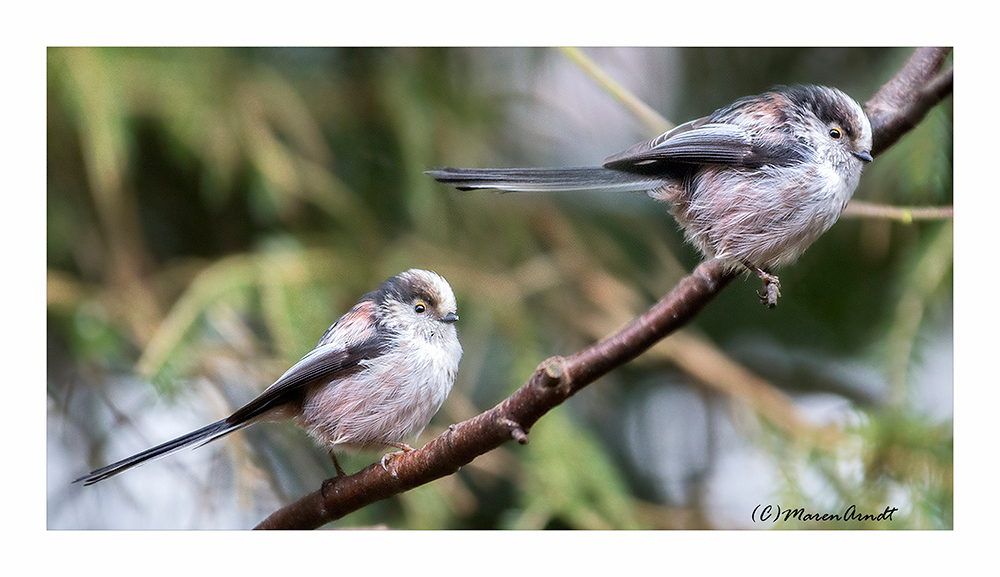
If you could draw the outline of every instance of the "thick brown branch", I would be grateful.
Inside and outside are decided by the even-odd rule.
[[[927,112],[952,92],[953,72],[951,67],[942,73],[937,74],[950,52],[950,48],[918,48],[897,75],[883,86],[864,106],[872,124],[874,140],[872,154],[876,156],[888,148],[923,119]]]
[[[329,479],[316,491],[272,514],[257,527],[261,529],[302,529],[315,528],[375,502],[453,473],[477,457],[513,439],[523,444],[528,441],[527,433],[539,418],[603,375],[641,354],[657,342],[687,322],[736,276],[715,260],[702,264],[648,311],[611,336],[568,357],[553,357],[541,363],[530,379],[509,397],[494,408],[450,428],[419,450],[395,456],[388,464],[387,470],[377,463],[351,476]],[[952,70],[937,74],[950,49],[922,48],[917,50],[899,73],[866,104],[874,130],[874,155],[883,151],[919,122],[928,111],[952,91]]]

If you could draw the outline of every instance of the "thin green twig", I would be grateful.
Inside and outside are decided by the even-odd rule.
[[[954,210],[952,206],[930,207],[901,207],[871,203],[856,200],[852,200],[843,212],[843,216],[850,217],[875,218],[897,220],[908,225],[916,220],[935,220],[952,218]]]
[[[578,47],[561,47],[560,50],[593,78],[614,97],[620,101],[642,121],[657,133],[661,133],[671,129],[674,125],[615,80],[582,52]]]

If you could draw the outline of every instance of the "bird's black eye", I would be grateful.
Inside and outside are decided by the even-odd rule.
[[[841,130],[839,128],[833,127],[835,128],[831,128],[829,133],[830,137],[834,139],[838,139],[841,138],[842,134]]]
[[[426,309],[424,303],[417,303],[414,308],[415,313],[424,313]]]

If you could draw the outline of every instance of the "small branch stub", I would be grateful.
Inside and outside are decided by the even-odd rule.
[[[541,373],[541,384],[546,387],[556,387],[562,384],[565,374],[564,366],[565,360],[563,357],[557,356],[549,359],[543,363],[544,367]]]
[[[510,430],[511,437],[520,444],[524,445],[528,444],[529,440],[526,433],[519,423],[507,418],[502,418],[498,421]]]

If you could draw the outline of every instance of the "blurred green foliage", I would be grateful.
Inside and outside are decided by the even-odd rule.
[[[74,455],[66,480],[122,456],[103,449],[130,419],[116,408],[122,385],[139,389],[149,399],[196,395],[217,419],[254,395],[312,347],[328,325],[386,277],[415,266],[444,274],[458,293],[465,356],[454,392],[421,440],[496,404],[522,383],[542,359],[588,345],[656,301],[698,260],[662,207],[643,197],[543,197],[455,192],[421,174],[429,166],[546,163],[530,153],[568,147],[539,121],[583,125],[641,139],[652,134],[593,117],[590,108],[566,110],[551,87],[567,74],[592,90],[584,103],[616,104],[560,51],[537,49],[73,49],[48,51],[48,385],[50,422],[60,422],[65,450]],[[785,297],[774,311],[757,306],[753,283],[737,281],[700,315],[690,331],[790,396],[833,393],[849,405],[834,444],[823,443],[714,390],[696,375],[679,373],[660,357],[640,358],[548,415],[531,432],[529,446],[505,445],[450,477],[354,513],[333,525],[421,528],[646,528],[727,526],[704,498],[676,500],[628,454],[656,463],[658,455],[621,434],[649,388],[676,386],[711,399],[709,430],[676,433],[715,436],[722,421],[738,433],[709,457],[755,446],[782,476],[768,496],[817,510],[881,511],[886,504],[906,503],[890,528],[952,527],[952,413],[933,418],[912,391],[927,381],[950,397],[950,369],[931,373],[923,359],[951,319],[952,223],[844,219],[781,275]],[[795,82],[837,85],[863,102],[903,64],[906,49],[731,49],[586,50],[613,75],[646,77],[673,123],[701,116],[740,96]],[[271,426],[219,444],[230,474],[207,484],[214,491],[234,490],[253,519],[313,488],[331,471],[325,453],[292,427]],[[856,197],[893,205],[949,205],[952,197],[951,99],[867,169]],[[684,476],[692,494],[703,495],[708,470]],[[875,380],[838,370],[845,363],[865,365]],[[364,467],[378,456],[347,458],[348,469]],[[51,500],[78,487],[60,484],[49,489]],[[856,528],[871,524],[811,524],[805,527]],[[60,507],[85,507],[71,498]]]

